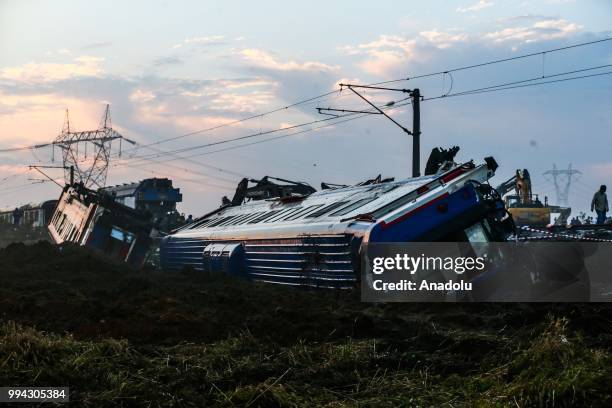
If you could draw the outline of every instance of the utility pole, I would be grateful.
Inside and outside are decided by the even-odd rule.
[[[375,110],[372,111],[325,108],[316,108],[320,114],[331,115],[325,112],[338,112],[352,114],[358,113],[365,114],[376,114],[384,116],[400,128],[407,134],[413,136],[412,157],[412,177],[418,177],[421,175],[420,170],[420,103],[421,99],[420,90],[416,88],[412,90],[408,89],[402,89],[363,85],[347,84],[339,84],[341,90],[346,87],[371,106]],[[413,127],[412,132],[384,112],[379,106],[377,106],[355,90],[355,88],[362,88],[378,90],[393,91],[407,93],[410,95],[411,102],[413,109]],[[390,108],[395,105],[395,102],[390,102],[384,106]],[[336,117],[342,117],[336,114],[331,114]]]
[[[413,128],[412,132],[413,142],[413,148],[412,173],[413,177],[419,177],[420,175],[420,106],[420,90],[416,87],[411,94],[411,98],[413,110]]]

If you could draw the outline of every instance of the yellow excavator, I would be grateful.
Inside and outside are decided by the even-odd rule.
[[[530,173],[527,169],[517,169],[515,175],[503,183],[499,185],[496,189],[501,196],[505,196],[504,200],[507,210],[512,216],[517,226],[546,226],[551,224],[560,225],[565,225],[571,212],[571,208],[562,207],[549,205],[546,196],[543,204],[540,200],[537,194],[532,194]],[[552,223],[551,218],[552,213],[559,213],[558,217]],[[505,195],[512,190],[514,190],[514,194]]]

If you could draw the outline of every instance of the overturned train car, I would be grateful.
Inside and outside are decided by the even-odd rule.
[[[138,268],[144,263],[145,257],[150,245],[150,236],[151,227],[150,216],[115,202],[113,197],[102,192],[95,192],[77,184],[64,188],[48,226],[49,234],[56,244],[71,243],[87,247]]]
[[[503,201],[485,182],[494,175],[497,165],[493,158],[487,158],[483,164],[464,163],[437,174],[399,181],[322,190],[306,197],[288,197],[251,202],[238,206],[225,206],[182,228],[162,241],[160,252],[162,269],[171,272],[190,267],[198,271],[226,273],[259,281],[289,285],[337,288],[354,287],[359,278],[360,251],[364,243],[375,242],[502,240],[507,228]]]

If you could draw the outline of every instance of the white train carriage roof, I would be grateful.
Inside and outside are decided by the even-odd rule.
[[[230,240],[251,238],[286,237],[308,234],[333,234],[344,233],[349,225],[359,224],[370,225],[372,220],[386,219],[407,208],[421,205],[445,193],[451,193],[462,187],[469,180],[484,182],[494,175],[494,171],[486,163],[475,167],[471,161],[440,174],[407,179],[400,181],[323,190],[306,197],[278,198],[249,202],[240,206],[227,206],[213,212],[178,230],[172,236],[187,238],[212,239],[225,239]]]

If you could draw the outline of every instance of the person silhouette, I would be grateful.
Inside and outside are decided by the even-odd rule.
[[[606,185],[601,185],[599,190],[594,194],[591,205],[591,211],[595,211],[597,215],[597,219],[596,224],[601,225],[605,223],[606,219],[606,214],[609,210],[609,207],[606,192]]]

